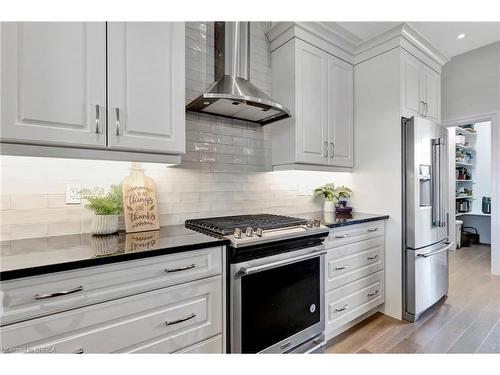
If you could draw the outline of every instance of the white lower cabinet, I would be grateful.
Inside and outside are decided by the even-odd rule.
[[[105,288],[101,291],[96,288],[95,293],[103,293],[108,299],[99,303],[85,305],[85,294],[73,301],[66,301],[67,311],[61,311],[64,303],[53,305],[54,312],[50,314],[50,309],[44,306],[43,300],[36,305],[47,315],[5,325],[1,328],[2,352],[76,353],[172,353],[176,352],[199,353],[209,353],[222,352],[223,316],[223,283],[221,263],[222,253],[220,248],[210,248],[206,253],[197,251],[182,253],[186,259],[191,252],[193,264],[200,266],[200,271],[192,271],[197,267],[191,267],[184,277],[180,277],[183,272],[175,272],[178,283],[167,287],[154,288],[155,282],[151,284],[149,291],[139,292],[125,296],[117,293],[114,299]],[[137,275],[148,269],[154,270],[155,258],[165,278],[169,278],[164,266],[180,266],[185,263],[179,255],[175,254],[171,256],[149,258],[143,269],[139,266],[134,274],[131,267],[114,271],[132,273],[128,284],[133,284],[133,274]],[[88,272],[91,279],[99,274],[92,267],[78,272]],[[34,305],[30,304],[17,309],[16,314],[24,310],[32,311]],[[110,280],[115,281],[116,274],[110,273]],[[147,277],[154,280],[154,273]],[[169,283],[176,283],[173,278]]]
[[[325,259],[325,295],[326,340],[329,340],[350,327],[354,321],[384,303],[384,255],[385,251],[384,232],[384,221],[374,222],[331,229],[329,238],[324,242],[327,253]]]

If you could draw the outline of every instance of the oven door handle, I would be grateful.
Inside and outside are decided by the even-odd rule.
[[[324,250],[323,251],[319,251],[291,258],[265,264],[257,266],[249,267],[242,267],[236,274],[240,276],[243,276],[264,271],[270,269],[278,267],[305,260],[321,256],[327,253]]]

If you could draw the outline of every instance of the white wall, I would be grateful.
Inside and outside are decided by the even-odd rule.
[[[443,121],[461,118],[500,110],[500,42],[491,44],[454,57],[442,68],[442,117]]]
[[[355,66],[354,72],[355,144],[355,159],[352,177],[356,193],[353,199],[354,206],[361,211],[387,214],[391,216],[386,223],[385,286],[386,290],[386,301],[383,312],[398,319],[402,318],[402,245],[401,158],[400,77],[400,49],[395,49]]]

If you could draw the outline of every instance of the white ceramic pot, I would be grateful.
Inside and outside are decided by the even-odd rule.
[[[323,211],[326,212],[335,212],[335,202],[333,201],[326,201],[325,199],[324,204]]]
[[[91,228],[91,233],[97,235],[102,235],[115,233],[119,231],[119,226],[118,215],[95,215],[95,213],[92,217]]]

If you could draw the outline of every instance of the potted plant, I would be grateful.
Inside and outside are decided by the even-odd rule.
[[[335,212],[335,202],[340,200],[342,198],[349,198],[353,192],[350,189],[344,186],[336,187],[334,183],[329,183],[321,187],[316,188],[314,191],[316,196],[322,195],[324,198],[324,212]]]
[[[93,212],[91,227],[91,233],[97,235],[104,235],[118,232],[119,228],[119,223],[118,219],[123,210],[122,203],[122,191],[120,185],[112,185],[110,191],[104,195],[92,195],[82,196],[89,202],[84,206]]]

